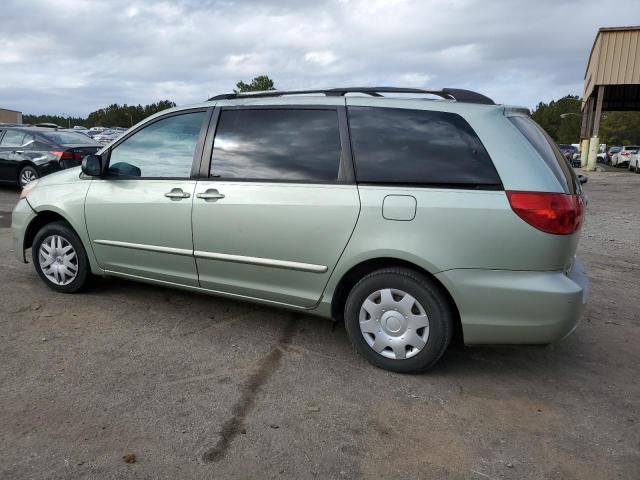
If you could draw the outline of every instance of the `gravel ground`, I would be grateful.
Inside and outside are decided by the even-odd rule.
[[[552,347],[453,347],[434,370],[418,376],[399,375],[373,368],[352,351],[342,327],[314,317],[216,298],[115,280],[102,280],[92,291],[81,295],[60,295],[45,288],[31,266],[16,262],[7,225],[18,191],[0,186],[0,270],[3,274],[0,313],[0,479],[338,478],[505,479],[640,479],[640,311],[638,307],[640,220],[636,199],[640,191],[640,175],[619,171],[588,174],[589,212],[579,251],[588,266],[593,292],[582,324],[572,336]]]

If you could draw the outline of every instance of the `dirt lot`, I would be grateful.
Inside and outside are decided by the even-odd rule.
[[[558,345],[543,347],[454,348],[431,373],[418,376],[397,375],[371,367],[351,350],[342,327],[316,318],[243,303],[114,280],[103,280],[94,290],[82,295],[59,295],[45,288],[30,265],[19,264],[12,253],[8,217],[19,192],[0,186],[0,271],[2,275],[0,314],[0,478],[119,478],[233,478],[612,479],[640,479],[640,222],[640,176],[620,171],[591,174],[586,188],[591,204],[580,248],[592,280],[592,297],[583,323],[573,335]],[[135,453],[135,463],[126,463],[122,456]]]

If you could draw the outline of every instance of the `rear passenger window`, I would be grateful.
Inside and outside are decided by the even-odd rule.
[[[337,110],[305,109],[244,109],[242,110],[222,110],[215,137],[210,176],[223,179],[322,182],[337,181],[341,155]]]
[[[357,181],[365,183],[403,184],[418,184],[438,186],[486,188],[500,188],[501,182],[486,150],[469,124],[459,115],[447,112],[367,107],[349,107],[348,114]]]
[[[21,147],[34,139],[35,138],[31,135],[22,131],[16,130],[7,130],[0,144],[0,146],[7,147]]]

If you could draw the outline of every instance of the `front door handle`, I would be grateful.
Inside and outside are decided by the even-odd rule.
[[[190,194],[186,192],[185,192],[180,188],[174,188],[169,192],[165,193],[164,196],[173,200],[179,200],[185,198],[189,198]]]
[[[225,198],[224,194],[219,193],[217,189],[207,189],[205,192],[196,194],[196,197],[201,199],[208,200],[216,200]]]

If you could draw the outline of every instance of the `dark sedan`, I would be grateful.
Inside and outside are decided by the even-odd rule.
[[[0,125],[0,183],[16,184],[23,186],[40,177],[62,169],[79,166],[85,155],[96,153],[103,146],[85,135],[75,132],[54,130],[49,128],[29,127],[8,127]]]

